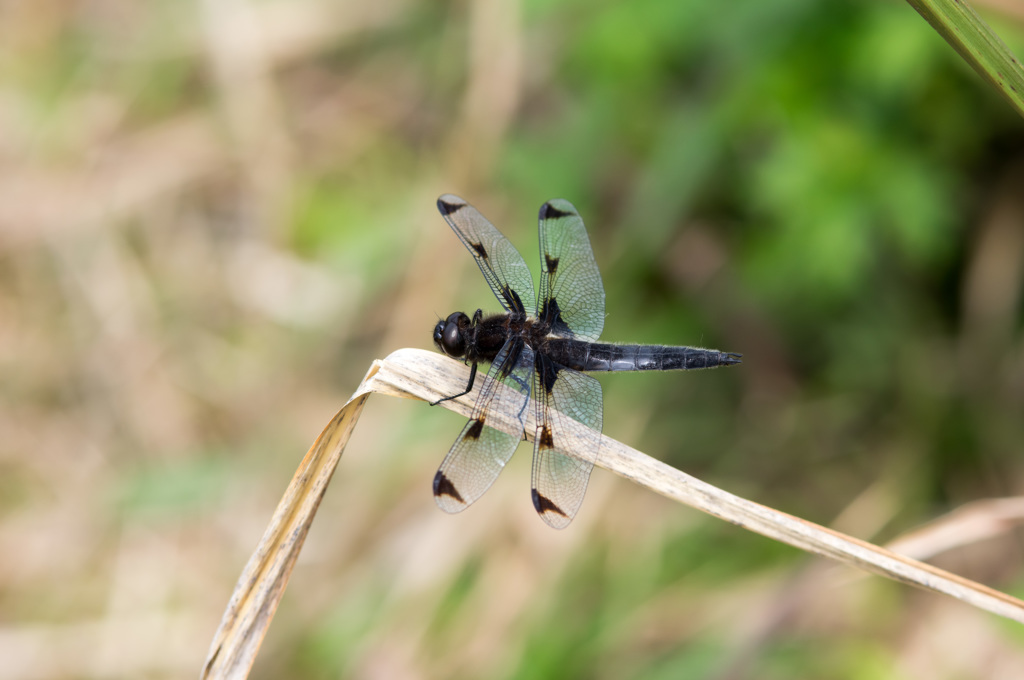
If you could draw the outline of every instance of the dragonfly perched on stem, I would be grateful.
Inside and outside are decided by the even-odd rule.
[[[598,343],[605,319],[605,292],[582,218],[570,202],[558,198],[542,205],[538,214],[541,269],[539,294],[535,297],[533,278],[521,254],[479,211],[459,197],[446,193],[436,201],[442,215],[472,255],[505,313],[485,316],[479,308],[472,317],[458,311],[437,322],[432,339],[443,353],[472,365],[466,389],[434,403],[463,396],[474,388],[478,363],[491,363],[471,417],[434,476],[433,491],[437,504],[446,512],[459,512],[474,502],[491,486],[523,438],[487,425],[497,409],[519,421],[525,434],[527,408],[533,396],[535,429],[531,496],[540,517],[553,528],[565,528],[579,511],[597,457],[603,420],[603,397],[600,383],[586,372],[692,370],[740,363],[740,354],[693,347]],[[561,436],[568,427],[567,417],[587,426],[592,434],[589,459],[583,460],[557,451]],[[513,389],[496,389],[499,382]]]

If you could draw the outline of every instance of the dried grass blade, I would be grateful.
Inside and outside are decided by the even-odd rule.
[[[212,643],[201,678],[246,678],[282,595],[317,508],[370,392],[429,401],[461,391],[468,377],[468,368],[434,352],[404,348],[373,364],[357,391],[326,427],[302,461],[261,540],[242,573]],[[747,529],[807,551],[902,582],[953,597],[978,608],[1024,623],[1024,602],[999,591],[844,534],[736,496],[701,481],[608,437],[602,437],[601,453],[597,465],[670,498]],[[564,453],[587,458],[581,443],[589,440],[580,431],[569,431]],[[477,391],[443,404],[446,408],[468,416]],[[490,424],[511,432],[521,426],[516,422],[491,419]]]

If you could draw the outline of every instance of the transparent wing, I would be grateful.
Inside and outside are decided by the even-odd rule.
[[[557,364],[540,354],[537,359],[534,385],[538,426],[535,439],[532,475],[532,496],[535,508],[543,520],[555,529],[565,528],[576,515],[583,501],[591,472],[599,454],[600,434],[603,423],[603,397],[600,383],[592,377]],[[556,451],[556,447],[563,446],[570,418],[590,428],[585,434],[582,449],[588,453],[588,460],[581,460]]]
[[[519,420],[521,429],[529,400],[534,369],[534,352],[518,338],[511,338],[503,347],[495,359],[482,386],[471,417],[442,463],[434,478],[433,489],[436,503],[443,510],[452,514],[463,510],[479,498],[493,483],[522,440],[522,434],[514,436],[487,425],[497,412]],[[496,389],[502,383],[511,387],[514,391]]]
[[[564,199],[555,199],[544,204],[539,211],[539,235],[541,254],[540,296],[538,302],[539,317],[550,323],[553,333],[561,335],[573,335],[586,340],[596,341],[602,332],[605,315],[605,294],[601,278],[583,221],[572,204]]]
[[[438,199],[437,204],[440,212],[476,260],[488,284],[506,311],[517,312],[530,316],[535,316],[534,286],[531,273],[520,253],[479,211],[459,197],[446,193]]]

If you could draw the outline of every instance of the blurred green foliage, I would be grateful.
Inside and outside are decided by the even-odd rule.
[[[502,165],[507,192],[518,197],[572,196],[590,226],[609,292],[607,338],[697,341],[720,347],[725,339],[707,334],[722,310],[703,310],[662,272],[651,272],[647,258],[663,253],[694,222],[710,224],[735,258],[730,262],[748,297],[724,302],[757,306],[810,399],[834,396],[830,428],[849,420],[872,421],[897,408],[904,417],[887,425],[887,437],[921,440],[922,466],[937,466],[935,484],[964,471],[926,453],[948,441],[945,430],[957,400],[920,384],[921,374],[932,370],[934,342],[954,343],[959,332],[963,269],[971,247],[971,223],[983,215],[986,183],[1021,147],[1019,120],[908,6],[892,3],[732,2],[727,13],[704,2],[665,3],[652,0],[626,4],[535,3],[526,14],[558,56],[555,81],[538,90],[510,140]],[[870,452],[879,442],[855,440],[873,428],[817,453],[824,456]],[[730,337],[728,348],[746,352],[748,364],[766,359],[758,354],[761,337]],[[808,456],[805,445],[778,452],[776,443],[761,455]],[[1001,407],[1006,420],[1016,420],[1019,403]],[[989,453],[997,458],[1017,453],[1008,447],[992,446]],[[716,390],[731,377],[717,376],[700,390]],[[992,431],[974,418],[966,418],[963,428]],[[968,468],[973,446],[956,447]],[[987,438],[961,432],[962,445]],[[614,243],[617,262],[602,257]],[[917,415],[905,411],[908,401],[918,404]]]

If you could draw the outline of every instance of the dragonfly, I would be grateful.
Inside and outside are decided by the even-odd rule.
[[[533,404],[534,449],[531,479],[531,497],[536,512],[551,528],[566,528],[580,509],[594,464],[598,459],[603,421],[603,395],[601,385],[589,372],[702,370],[740,363],[740,354],[696,347],[599,343],[605,320],[605,291],[583,220],[571,202],[560,198],[544,203],[539,210],[540,286],[535,298],[533,277],[523,257],[507,238],[468,202],[454,195],[444,194],[437,201],[438,210],[473,257],[505,312],[485,316],[480,308],[471,317],[460,311],[438,321],[432,334],[435,345],[444,354],[472,366],[465,390],[438,400],[433,405],[469,394],[475,385],[478,364],[490,363],[469,419],[432,480],[434,499],[441,509],[452,514],[466,509],[489,489],[526,435],[528,407]],[[583,433],[584,459],[565,454],[569,428]],[[520,426],[518,436],[493,426],[499,414]],[[586,427],[576,428],[570,419]]]

